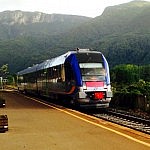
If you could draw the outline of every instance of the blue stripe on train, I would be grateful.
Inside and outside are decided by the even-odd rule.
[[[75,55],[76,54],[72,54],[68,56],[65,61],[69,62],[71,64],[73,71],[74,76],[76,81],[76,86],[82,86],[82,82],[81,71],[80,70],[78,61]]]
[[[108,63],[106,59],[102,53],[102,57],[104,62],[104,67],[106,71],[106,84],[109,85],[110,85],[110,79],[109,68]]]

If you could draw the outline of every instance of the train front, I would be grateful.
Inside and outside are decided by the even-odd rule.
[[[79,90],[77,98],[77,100],[80,105],[80,107],[87,107],[101,108],[105,108],[109,107],[109,105],[112,95],[110,80],[109,67],[106,59],[102,53],[94,51],[85,50],[81,51],[83,50],[76,52],[76,57],[79,64],[80,71],[81,77],[82,86],[79,86]]]

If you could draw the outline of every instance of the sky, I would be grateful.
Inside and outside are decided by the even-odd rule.
[[[129,2],[133,0],[0,0],[0,12],[8,10],[15,10],[30,11],[32,12],[37,11],[49,14],[54,14],[52,13],[60,14],[77,15],[81,16],[94,17],[101,15],[101,14],[104,10],[107,7]],[[146,1],[150,1],[150,0],[146,0]]]

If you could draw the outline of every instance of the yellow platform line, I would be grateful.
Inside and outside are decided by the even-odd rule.
[[[55,109],[70,115],[74,117],[89,123],[93,125],[97,126],[110,131],[117,134],[122,136],[126,138],[136,142],[144,145],[148,147],[150,147],[150,144],[140,140],[134,138],[130,136],[115,130],[104,126],[94,122],[88,120],[84,118],[78,116],[63,109],[58,108],[49,104],[47,104],[43,102],[37,100],[33,98],[26,96],[24,96],[31,99],[35,101],[45,105],[49,107],[51,107]],[[87,116],[96,120],[98,119],[95,117]]]

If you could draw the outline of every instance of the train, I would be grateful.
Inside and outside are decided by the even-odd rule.
[[[105,57],[101,52],[88,49],[79,49],[78,49],[66,52],[66,53],[54,58],[45,61],[41,63],[25,69],[17,73],[17,80],[18,90],[22,92],[33,94],[50,98],[57,99],[68,102],[69,104],[83,108],[108,108],[112,97],[112,93],[110,81],[109,65]]]

